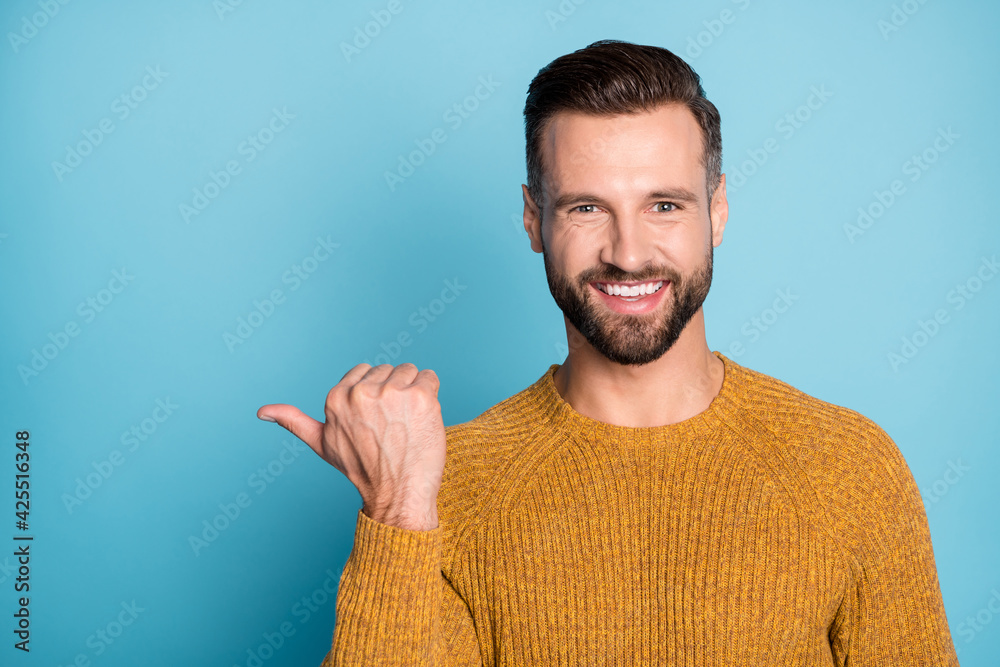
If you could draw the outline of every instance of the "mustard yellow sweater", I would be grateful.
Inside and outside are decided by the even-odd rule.
[[[322,666],[692,666],[728,665],[893,667],[958,665],[944,610],[925,511],[915,481],[897,446],[878,425],[855,411],[816,399],[774,378],[742,366],[715,351],[726,367],[722,389],[706,411],[685,421],[661,427],[623,427],[600,422],[577,413],[555,390],[552,365],[538,381],[468,422],[447,427],[447,459],[438,505],[440,526],[424,532],[383,525],[358,511],[354,546],[340,580],[332,647]]]

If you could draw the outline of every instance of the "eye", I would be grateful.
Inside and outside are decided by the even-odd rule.
[[[595,212],[592,210],[580,210],[583,209],[595,209],[596,205],[589,204],[587,205],[583,205],[577,206],[572,209],[573,212],[590,213]]]
[[[669,212],[679,209],[676,205],[670,202],[659,202],[654,206],[661,206],[661,205],[670,207],[670,208],[657,212]]]

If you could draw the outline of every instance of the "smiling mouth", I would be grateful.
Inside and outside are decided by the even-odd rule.
[[[599,282],[591,283],[595,288],[611,296],[616,296],[625,301],[637,301],[649,295],[654,294],[664,287],[669,281],[660,280],[658,281],[650,281],[642,283],[629,283]]]

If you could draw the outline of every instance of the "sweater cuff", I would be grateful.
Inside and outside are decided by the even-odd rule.
[[[386,629],[406,629],[426,639],[430,630],[431,621],[440,613],[440,589],[443,528],[440,524],[432,530],[414,530],[401,528],[375,521],[359,509],[357,519],[354,547],[346,565],[342,582],[344,613],[354,622],[364,625],[371,623]]]
[[[392,572],[396,574],[409,573],[415,574],[425,572],[433,566],[439,566],[441,552],[443,528],[440,524],[432,530],[419,530],[405,529],[376,521],[358,509],[353,556],[365,571]]]

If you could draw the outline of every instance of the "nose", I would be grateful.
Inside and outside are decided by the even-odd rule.
[[[606,225],[606,236],[602,241],[600,257],[601,261],[607,264],[613,264],[625,272],[634,273],[651,262],[652,245],[648,236],[648,228],[638,216],[630,215],[616,215],[610,225]]]

